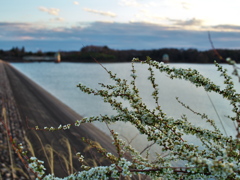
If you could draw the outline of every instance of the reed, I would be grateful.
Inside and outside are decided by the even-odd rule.
[[[47,143],[44,147],[44,152],[45,150],[47,154],[48,154],[46,158],[49,160],[50,166],[51,174],[54,174],[54,151],[52,146],[48,144]]]
[[[28,140],[27,136],[24,137],[26,143],[27,143],[28,150],[31,154],[31,156],[35,157],[36,156],[35,153],[33,146],[29,139]]]
[[[64,136],[61,140],[61,142],[67,147],[68,153],[68,158],[69,156],[68,161],[68,163],[67,163],[69,166],[69,168],[68,168],[70,172],[71,175],[73,172],[73,160],[72,162],[73,158],[71,147],[69,140],[65,137]],[[66,165],[66,161],[64,161],[65,163]]]
[[[66,170],[69,176],[71,173],[70,167],[72,166],[69,161],[65,154],[64,153],[60,153],[56,151],[53,151],[59,156],[59,158],[60,156],[63,161],[65,165]]]
[[[35,135],[39,141],[41,146],[41,151],[43,151],[45,157],[50,168],[51,173],[55,172],[54,171],[54,170],[51,165],[51,159],[49,157],[46,149],[42,142],[41,138],[39,136],[36,132],[37,131],[33,131]]]
[[[69,140],[65,137],[64,136],[61,140],[60,138],[60,143],[62,143],[67,149],[68,154],[67,155],[62,152],[58,152],[53,146],[49,144],[43,145],[42,141],[38,134],[37,134],[35,130],[34,133],[38,139],[41,145],[41,149],[37,150],[39,151],[43,151],[45,157],[49,166],[51,174],[54,174],[54,168],[56,165],[59,166],[59,164],[56,164],[54,158],[54,154],[55,154],[62,159],[65,165],[66,170],[69,175],[73,173],[75,169],[74,170],[73,161],[73,156],[71,146]],[[35,152],[33,146],[30,141],[26,137],[26,141],[28,145],[29,149],[28,149],[35,158]]]

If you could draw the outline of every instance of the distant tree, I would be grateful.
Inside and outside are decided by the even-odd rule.
[[[36,53],[37,56],[43,56],[43,54],[42,50],[38,50]]]
[[[21,53],[22,55],[25,54],[25,47],[23,46],[21,50]]]

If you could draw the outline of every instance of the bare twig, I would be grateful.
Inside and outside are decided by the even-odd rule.
[[[223,60],[224,59],[218,52],[215,48],[211,38],[211,35],[209,31],[208,32],[208,38],[210,42],[212,48],[214,52],[219,58],[219,59]]]

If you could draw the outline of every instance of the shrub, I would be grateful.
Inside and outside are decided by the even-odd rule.
[[[115,82],[113,85],[100,84],[102,89],[92,89],[82,84],[77,85],[82,92],[103,97],[103,101],[110,104],[117,114],[112,116],[104,115],[95,116],[76,121],[75,126],[79,126],[83,123],[91,123],[95,121],[110,123],[118,121],[129,122],[135,126],[141,134],[147,135],[148,140],[159,146],[164,155],[158,154],[155,160],[151,161],[141,156],[139,152],[119,138],[117,132],[111,131],[118,154],[117,156],[101,148],[97,149],[102,152],[103,156],[111,161],[111,165],[107,166],[89,167],[83,164],[84,158],[81,154],[81,152],[77,153],[80,162],[83,163],[82,167],[83,171],[75,172],[64,179],[99,179],[118,178],[121,176],[131,177],[135,174],[143,174],[147,175],[153,179],[163,178],[164,179],[205,179],[209,178],[222,179],[240,179],[240,144],[239,140],[240,116],[239,108],[240,96],[234,88],[234,84],[231,77],[223,67],[215,62],[215,66],[224,78],[225,87],[221,88],[209,79],[200,74],[197,70],[189,69],[176,68],[154,61],[147,57],[146,61],[141,61],[136,58],[133,58],[131,80],[122,79],[102,66],[108,73],[110,78]],[[223,134],[216,125],[214,120],[210,119],[207,114],[197,112],[180,101],[182,105],[197,115],[201,117],[202,120],[207,122],[211,128],[207,129],[193,125],[186,115],[176,119],[170,117],[163,111],[158,101],[159,90],[155,80],[154,69],[166,74],[171,78],[183,79],[192,83],[197,87],[203,87],[206,92],[215,92],[230,102],[234,116],[227,116],[237,124],[237,137],[230,137]],[[134,65],[137,62],[147,65],[150,75],[148,79],[151,83],[153,89],[152,96],[156,105],[156,109],[149,109],[140,96],[139,91],[136,85],[137,74]],[[31,157],[29,165],[35,172],[40,179],[59,179],[51,175],[44,175],[44,171],[43,162]],[[200,140],[201,146],[189,143],[185,139],[186,135],[190,135],[195,137]],[[72,126],[69,124],[57,127],[45,127],[45,130],[53,131],[60,129],[68,129]],[[237,68],[234,61],[228,59],[228,63],[234,66],[234,75],[238,76]],[[131,108],[124,107],[120,99],[129,102]],[[176,167],[175,163],[181,161],[183,166]],[[95,147],[91,141],[84,139],[84,141]],[[127,153],[131,155],[130,159],[123,155]]]

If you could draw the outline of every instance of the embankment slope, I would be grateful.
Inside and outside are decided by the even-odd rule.
[[[5,81],[8,81],[7,85],[11,92],[10,94],[15,102],[13,103],[20,116],[21,120],[16,121],[21,121],[21,125],[24,130],[27,137],[30,141],[38,158],[45,161],[45,165],[49,166],[43,152],[42,147],[48,144],[54,149],[55,153],[54,161],[55,163],[54,171],[57,176],[65,176],[68,174],[63,161],[57,154],[62,152],[68,159],[68,150],[65,143],[60,139],[67,138],[71,145],[73,156],[78,152],[84,152],[84,156],[89,159],[89,165],[92,159],[96,161],[100,160],[102,156],[94,149],[87,150],[85,149],[89,146],[81,140],[82,136],[88,138],[101,144],[101,146],[105,148],[109,151],[115,153],[115,148],[112,144],[111,138],[103,133],[91,124],[83,124],[79,127],[72,126],[70,130],[63,130],[51,132],[45,131],[37,131],[33,129],[36,125],[40,128],[49,127],[57,127],[60,125],[71,124],[82,118],[82,117],[64,104],[17,70],[7,63],[3,61],[0,61],[0,66],[2,69],[0,72],[0,77],[5,76]],[[81,165],[75,158],[74,160],[74,166],[77,171]],[[101,161],[101,164],[106,164],[106,161]],[[1,88],[6,89],[1,85],[0,90],[1,93]],[[4,94],[4,90],[2,90],[2,94]],[[83,101],[78,103],[84,103]]]

